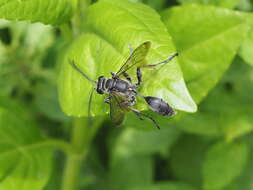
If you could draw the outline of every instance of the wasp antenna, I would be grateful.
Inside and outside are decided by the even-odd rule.
[[[173,59],[175,57],[179,55],[179,53],[177,52],[175,53],[166,60],[161,63],[167,63]]]
[[[76,65],[73,60],[69,60],[69,64],[77,71],[85,78],[90,81],[94,83],[97,83],[97,81],[91,79],[79,69]]]

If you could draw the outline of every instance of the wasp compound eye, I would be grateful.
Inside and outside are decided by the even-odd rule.
[[[104,76],[100,76],[98,79],[97,87],[96,90],[98,94],[104,94],[105,90],[106,90],[104,86],[105,86],[106,78]]]
[[[161,99],[156,97],[147,96],[145,97],[144,98],[149,106],[151,110],[152,110],[157,113],[163,116],[171,116],[175,115],[175,112],[172,107],[170,107],[168,103],[167,103]]]

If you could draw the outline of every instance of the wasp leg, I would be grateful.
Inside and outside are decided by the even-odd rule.
[[[141,67],[137,67],[137,69],[136,73],[138,82],[136,84],[137,87],[141,85],[142,79],[142,77],[141,68],[152,68],[162,64],[168,63],[170,61],[175,57],[178,56],[178,53],[173,54],[172,56],[165,60],[161,62],[154,64],[141,66]]]
[[[132,82],[131,77],[125,72],[124,71],[123,75],[131,84]]]
[[[110,97],[108,97],[104,99],[104,102],[109,104],[110,102]]]
[[[110,73],[112,76],[113,77],[117,76],[116,75],[114,72],[110,72]]]
[[[160,129],[160,127],[154,119],[150,116],[146,114],[142,113],[138,110],[133,108],[128,108],[133,112],[141,119],[144,119],[140,117],[142,116],[145,117],[151,120],[158,129]]]
[[[178,53],[176,53],[174,54],[167,59],[161,62],[154,64],[141,66],[144,68],[152,68],[157,66],[163,64],[170,62],[171,60],[177,56],[178,56]]]
[[[139,67],[137,67],[136,73],[137,77],[137,81],[138,81],[136,84],[137,87],[140,86],[140,85],[142,81],[142,77],[141,68]]]
[[[140,120],[144,120],[145,119],[141,116],[142,115],[137,112],[134,112]]]

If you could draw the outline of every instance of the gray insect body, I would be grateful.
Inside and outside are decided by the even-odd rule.
[[[103,76],[101,76],[98,78],[96,90],[98,94],[110,94],[114,92],[119,94],[124,97],[125,97],[125,101],[120,103],[123,105],[121,106],[133,106],[136,102],[136,97],[135,99],[136,93],[135,88],[136,90],[136,85],[133,84],[127,81],[123,80],[119,78],[114,78],[114,76],[112,73],[112,78],[107,78]],[[105,100],[103,100],[107,103],[110,103],[110,98],[105,98]]]
[[[136,89],[142,84],[142,77],[141,68],[153,68],[159,65],[167,63],[179,54],[176,53],[167,59],[161,62],[155,64],[149,65],[141,65],[137,66],[136,72],[137,78],[137,83],[132,83],[131,77],[125,72],[138,63],[145,63],[144,60],[150,47],[150,43],[149,41],[142,44],[133,51],[131,50],[130,56],[125,63],[124,63],[116,74],[111,72],[112,77],[108,78],[101,76],[96,80],[92,80],[75,65],[73,61],[70,61],[70,63],[73,67],[76,70],[85,78],[90,81],[96,84],[96,90],[98,94],[107,94],[110,96],[104,99],[104,101],[110,104],[110,115],[112,120],[116,125],[120,125],[123,121],[125,111],[131,111],[135,113],[140,119],[143,119],[142,116],[147,118],[151,120],[155,124],[158,129],[160,129],[159,125],[156,122],[152,117],[132,107],[136,102],[136,95],[144,99],[150,108],[150,109],[159,114],[163,116],[171,116],[175,115],[175,112],[171,106],[160,98],[156,97],[148,96],[144,96],[139,93]],[[89,103],[88,114],[90,111],[90,105],[92,94],[91,92]],[[121,76],[125,77],[126,80],[120,79]]]
[[[100,94],[108,94],[112,91],[124,93],[124,94],[131,91],[134,87],[134,85],[124,80],[117,78],[107,78],[103,76],[100,76],[98,79],[96,91]]]
[[[175,115],[175,111],[170,107],[168,103],[164,101],[160,98],[148,96],[144,97],[144,98],[148,104],[150,108],[150,109],[159,114],[163,116],[171,116]]]

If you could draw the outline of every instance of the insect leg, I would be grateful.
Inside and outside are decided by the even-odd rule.
[[[151,120],[159,130],[160,128],[160,127],[154,119],[150,116],[139,111],[139,110],[132,108],[128,108],[133,112],[141,119],[144,119],[139,117],[141,116],[145,117]]]
[[[163,64],[170,62],[171,60],[177,56],[178,56],[178,53],[176,53],[174,54],[167,59],[161,62],[154,64],[141,66],[144,68],[150,68]]]
[[[104,99],[104,102],[109,104],[110,102],[110,97],[108,97]]]
[[[125,72],[123,72],[123,76],[131,83],[132,83],[131,77]]]
[[[140,85],[142,81],[142,77],[141,68],[139,67],[137,67],[136,73],[138,82],[136,84],[137,87],[140,86]]]
[[[116,78],[116,74],[114,72],[110,72],[110,73],[112,76],[112,78]]]
[[[142,115],[138,113],[140,112],[134,112],[136,115],[140,120],[144,120],[145,119],[141,116]]]
[[[161,62],[155,64],[140,66],[141,67],[137,67],[137,71],[136,75],[137,73],[137,78],[138,82],[136,84],[137,87],[140,86],[140,85],[142,81],[142,77],[141,68],[152,68],[159,65],[167,63],[173,59],[174,57],[178,56],[178,53],[173,54],[172,56],[165,60]]]

